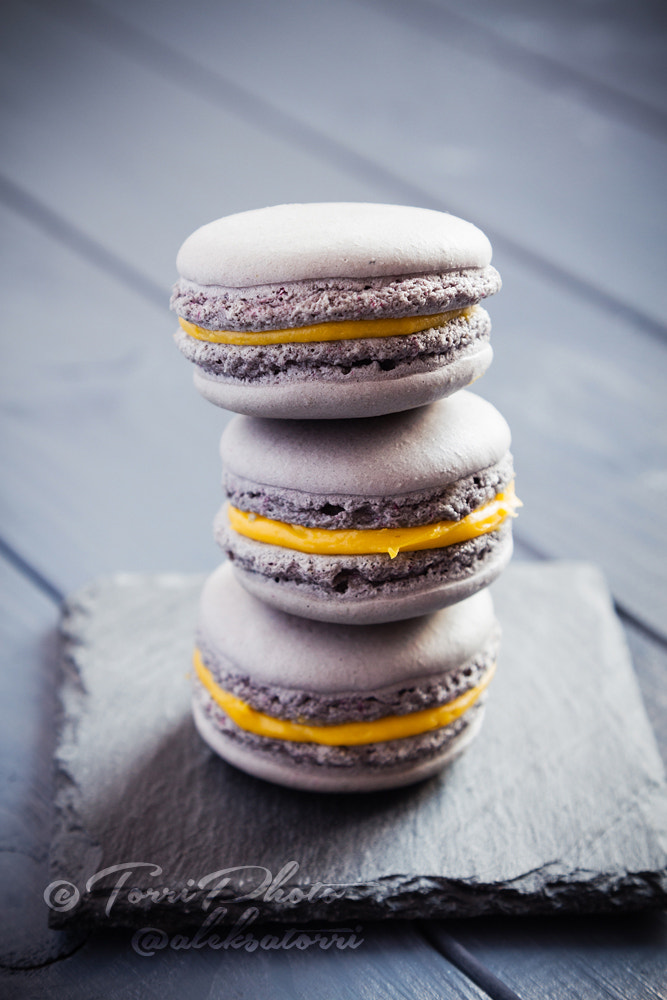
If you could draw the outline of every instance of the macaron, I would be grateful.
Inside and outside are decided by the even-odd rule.
[[[215,404],[243,414],[289,419],[324,419],[374,416],[424,405],[468,385],[484,373],[492,360],[489,314],[478,304],[501,287],[499,275],[491,265],[491,246],[486,236],[470,223],[446,213],[405,206],[357,203],[284,204],[232,215],[203,226],[186,239],[177,256],[178,280],[170,303],[180,319],[176,345],[195,366],[194,383],[201,394]]]
[[[288,613],[328,622],[363,624],[392,621],[425,614],[465,598],[489,584],[508,563],[512,550],[511,520],[518,505],[514,492],[509,426],[495,408],[482,398],[464,390],[428,406],[373,418],[332,421],[282,421],[237,415],[227,426],[220,441],[226,501],[214,521],[216,539],[227,554],[242,585],[260,599]]]
[[[487,688],[493,675],[499,642],[499,630],[487,590],[451,607],[407,622],[361,627],[338,626],[291,616],[262,603],[238,585],[229,563],[224,563],[206,581],[201,599],[197,644],[194,657],[193,716],[202,738],[226,761],[257,777],[286,786],[314,791],[360,792],[405,785],[433,775],[469,744],[480,728]]]

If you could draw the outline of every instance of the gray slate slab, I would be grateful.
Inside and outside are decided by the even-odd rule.
[[[601,573],[585,563],[514,564],[493,588],[505,637],[482,734],[470,750],[443,775],[410,788],[361,796],[311,794],[282,789],[245,775],[218,759],[199,739],[190,720],[188,675],[201,577],[120,575],[91,584],[68,600],[64,622],[65,652],[61,691],[63,716],[56,756],[56,827],[52,847],[52,879],[65,883],[49,891],[55,927],[79,920],[171,929],[235,921],[252,906],[250,920],[311,921],[513,913],[609,911],[664,904],[667,897],[667,795],[662,767],[624,642]],[[145,889],[175,889],[176,899],[146,898]],[[115,869],[86,888],[88,878],[116,865]]]

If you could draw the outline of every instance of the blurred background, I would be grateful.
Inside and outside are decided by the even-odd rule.
[[[43,865],[47,851],[55,625],[61,595],[102,574],[121,571],[207,571],[219,561],[210,526],[221,499],[218,438],[229,415],[197,397],[188,365],[171,342],[176,320],[167,310],[178,246],[195,227],[228,213],[283,202],[325,200],[396,202],[447,210],[473,221],[489,234],[505,288],[490,304],[496,361],[475,390],[498,405],[513,429],[518,491],[525,505],[516,524],[517,557],[586,559],[603,567],[624,624],[652,721],[667,746],[667,588],[666,305],[667,6],[642,0],[198,0],[5,0],[2,7],[0,216],[2,303],[0,554],[2,609],[0,628],[8,664],[0,679],[3,816],[0,863],[15,871],[18,842],[25,858]]]

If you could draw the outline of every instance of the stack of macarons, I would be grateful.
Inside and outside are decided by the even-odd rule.
[[[402,206],[334,203],[278,206],[229,216],[198,229],[181,247],[172,305],[179,318],[178,346],[195,367],[195,385],[206,399],[238,413],[227,426],[221,444],[226,501],[215,521],[215,536],[229,558],[204,585],[195,658],[193,712],[200,734],[221,757],[253,775],[288,786],[319,791],[362,791],[404,785],[433,774],[467,745],[479,729],[500,637],[487,587],[512,556],[511,521],[516,509],[509,428],[494,406],[463,388],[483,374],[492,359],[489,316],[479,302],[500,288],[487,238],[473,225],[445,213]]]

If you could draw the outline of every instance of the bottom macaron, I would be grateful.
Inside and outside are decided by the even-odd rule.
[[[434,775],[470,743],[481,726],[487,688],[494,673],[500,633],[488,592],[483,591],[462,602],[429,615],[396,623],[367,626],[339,626],[292,616],[260,602],[237,584],[229,564],[223,564],[207,581],[202,594],[197,646],[194,658],[193,711],[197,729],[211,748],[228,762],[257,777],[294,788],[316,791],[360,792],[406,785]]]
[[[298,762],[248,745],[232,738],[222,730],[204,706],[195,700],[193,704],[194,721],[200,735],[213,751],[229,763],[250,775],[283,786],[306,791],[351,793],[377,791],[409,785],[434,776],[462,753],[473,740],[480,729],[484,713],[484,705],[470,711],[469,716],[438,751],[419,758],[371,767],[360,761],[354,766],[343,768],[318,762],[314,763],[304,760]]]

